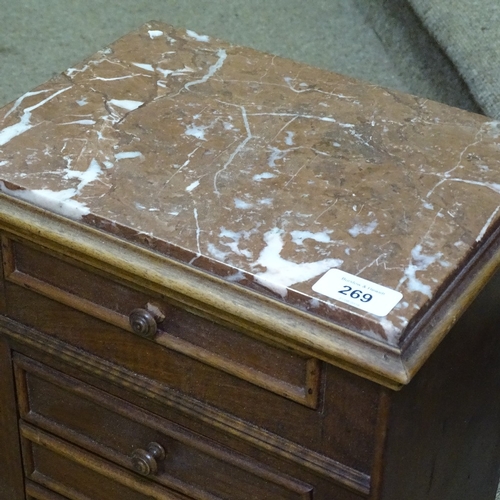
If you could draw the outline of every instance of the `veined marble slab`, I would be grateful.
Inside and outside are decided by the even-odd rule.
[[[404,337],[406,326],[424,312],[498,225],[500,214],[500,123],[426,100],[380,88],[294,62],[236,46],[190,31],[179,30],[152,22],[0,110],[0,188],[5,193],[124,238],[332,321],[364,335],[397,346]],[[331,280],[324,286],[314,286],[330,270]],[[383,307],[372,307],[375,301],[384,301]]]

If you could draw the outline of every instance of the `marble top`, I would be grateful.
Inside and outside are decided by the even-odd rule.
[[[404,337],[408,324],[422,315],[496,227],[500,216],[500,122],[400,93],[384,89],[281,58],[232,45],[207,36],[151,22],[0,110],[0,187],[3,192],[146,247],[319,316],[381,342],[397,346]],[[332,278],[321,286],[316,283],[329,271]],[[367,311],[377,300],[386,306]]]

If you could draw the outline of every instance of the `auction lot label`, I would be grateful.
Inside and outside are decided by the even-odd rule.
[[[324,275],[313,285],[312,289],[316,292],[363,310],[380,317],[386,316],[398,303],[402,299],[403,295],[399,292],[337,269],[332,269]]]

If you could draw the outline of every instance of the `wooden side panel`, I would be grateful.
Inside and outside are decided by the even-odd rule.
[[[24,500],[24,491],[18,430],[18,421],[12,371],[12,364],[9,346],[5,338],[0,335],[0,500]]]
[[[387,440],[379,491],[374,491],[372,498],[384,500],[494,500],[498,482],[500,459],[500,309],[500,274],[496,275],[462,317],[410,384],[399,392],[392,394]],[[373,484],[379,484],[379,478],[374,478]]]

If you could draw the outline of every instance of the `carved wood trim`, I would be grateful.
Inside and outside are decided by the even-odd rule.
[[[423,365],[444,338],[481,291],[500,268],[500,227],[498,227],[480,247],[458,274],[421,318],[413,325],[411,334],[406,337],[402,345],[402,360],[405,364],[409,377],[413,377]]]

